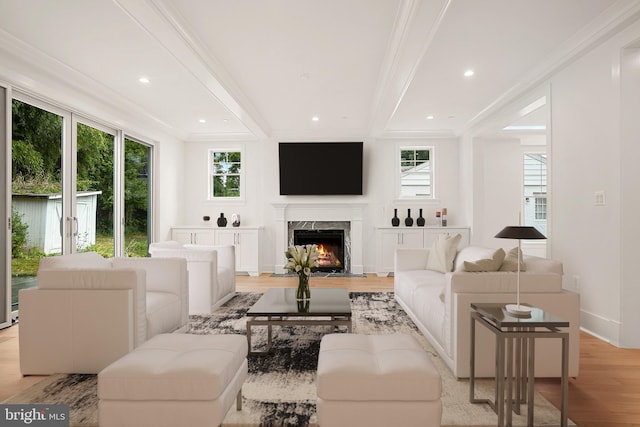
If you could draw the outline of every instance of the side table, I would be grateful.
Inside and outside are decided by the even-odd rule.
[[[530,316],[516,316],[506,311],[504,303],[471,303],[470,349],[470,403],[488,403],[498,415],[498,427],[512,426],[512,411],[520,415],[520,404],[527,402],[527,426],[533,426],[535,366],[535,338],[558,338],[562,340],[561,409],[561,427],[568,426],[568,369],[569,333],[559,328],[569,328],[569,322],[539,308],[533,307]],[[476,399],[475,394],[475,333],[476,321],[496,335],[495,401],[487,399]]]

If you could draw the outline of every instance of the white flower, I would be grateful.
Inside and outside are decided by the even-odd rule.
[[[303,274],[308,276],[319,266],[318,261],[318,251],[316,245],[295,245],[289,247],[285,253],[287,260],[284,268],[289,271],[295,272],[300,275]]]

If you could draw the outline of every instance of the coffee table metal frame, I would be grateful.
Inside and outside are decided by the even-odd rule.
[[[346,326],[347,332],[352,333],[352,314],[350,309],[339,312],[333,312],[341,310],[315,311],[304,309],[306,301],[298,301],[295,306],[299,309],[294,310],[293,307],[285,311],[269,313],[260,311],[252,312],[253,306],[247,313],[248,319],[246,323],[249,354],[264,354],[269,352],[272,347],[272,326],[332,326],[336,328],[342,326]],[[267,326],[267,346],[265,350],[257,351],[252,351],[252,326]],[[307,301],[309,305],[313,304],[313,296],[326,291],[336,292],[336,289],[325,289],[319,288],[312,291],[312,299]],[[265,297],[266,293],[283,291],[275,288],[267,290],[261,299]],[[348,290],[344,289],[337,289],[338,292],[343,291],[346,295],[346,301],[349,302]],[[254,306],[258,304],[260,299]]]
[[[506,426],[512,426],[512,411],[520,415],[520,403],[527,403],[527,426],[533,426],[534,419],[535,338],[558,338],[562,340],[561,408],[561,427],[566,427],[568,423],[568,371],[569,333],[560,329],[569,327],[569,322],[547,313],[540,309],[534,307],[535,319],[517,318],[507,314],[502,316],[496,314],[500,312],[504,313],[504,304],[480,303],[472,303],[470,339],[471,348],[469,385],[470,389],[470,403],[487,403],[498,414],[498,427]],[[494,401],[475,398],[475,333],[476,321],[496,335],[495,396]],[[515,399],[512,395],[515,390]]]

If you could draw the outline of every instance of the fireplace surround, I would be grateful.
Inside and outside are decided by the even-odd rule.
[[[353,274],[364,274],[363,257],[363,214],[365,203],[275,203],[273,206],[275,211],[274,216],[276,226],[275,231],[275,240],[276,252],[274,273],[286,274],[284,253],[289,245],[293,244],[293,231],[290,231],[291,223],[297,228],[308,229],[340,229],[345,230],[345,272]]]

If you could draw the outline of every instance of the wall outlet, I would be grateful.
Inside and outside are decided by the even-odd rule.
[[[595,191],[594,196],[594,202],[595,206],[603,206],[606,204],[605,193],[604,191]]]
[[[575,290],[579,290],[580,288],[580,276],[576,275],[573,276],[573,281],[572,285]]]

